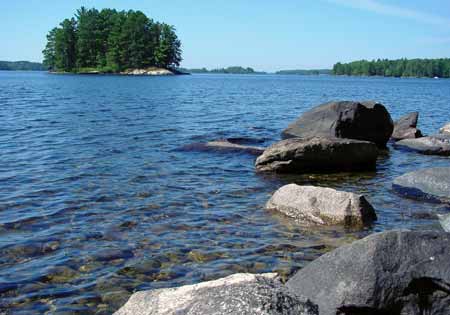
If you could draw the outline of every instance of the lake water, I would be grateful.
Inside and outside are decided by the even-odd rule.
[[[37,72],[0,72],[0,310],[10,314],[109,314],[121,306],[133,291],[183,285],[217,278],[237,272],[278,272],[285,278],[315,258],[335,247],[374,232],[397,228],[420,229],[440,229],[432,213],[449,211],[444,205],[426,204],[402,198],[391,192],[391,182],[394,177],[419,168],[450,164],[450,158],[425,156],[393,149],[379,157],[377,172],[349,174],[288,176],[259,175],[254,172],[254,156],[240,153],[200,152],[179,149],[189,144],[227,137],[248,137],[259,145],[267,145],[280,139],[280,132],[303,111],[326,101],[344,99],[372,99],[384,103],[394,118],[411,111],[420,111],[419,125],[424,133],[433,133],[450,119],[450,80],[381,78],[357,78],[324,76],[228,75],[201,75],[166,77],[83,76],[53,75]],[[274,190],[289,182],[327,186],[365,194],[376,209],[379,218],[374,226],[363,231],[351,231],[340,228],[304,228],[275,213],[264,210],[264,205]]]

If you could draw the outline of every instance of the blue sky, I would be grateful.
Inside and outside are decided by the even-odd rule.
[[[26,0],[7,1],[0,1],[0,60],[22,60],[41,61],[46,33],[63,19],[72,16],[79,6],[102,8],[131,9],[140,10],[154,19],[175,25],[183,45],[183,66],[212,68],[234,65],[250,66],[256,69],[270,71],[281,69],[307,68],[328,68],[338,61],[348,61],[360,59],[415,57],[450,57],[450,1],[446,0],[249,0],[89,0],[82,1],[68,0]]]

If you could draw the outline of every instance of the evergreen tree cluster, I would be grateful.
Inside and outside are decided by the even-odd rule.
[[[357,75],[399,77],[437,77],[446,78],[450,77],[450,58],[443,58],[439,59],[401,59],[395,60],[381,59],[369,61],[366,60],[356,61],[348,63],[336,63],[333,68],[333,74],[340,75]]]
[[[59,26],[52,29],[47,36],[47,43],[43,52],[45,65],[53,71],[78,72],[89,70],[96,70],[104,72],[118,72],[128,69],[134,69],[152,67],[170,68],[179,66],[181,59],[181,43],[176,34],[173,26],[163,23],[155,22],[140,11],[117,11],[113,9],[104,9],[100,11],[96,9],[88,9],[81,7],[76,13],[75,17],[62,21]]]

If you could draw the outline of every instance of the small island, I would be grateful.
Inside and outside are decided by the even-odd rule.
[[[163,23],[156,22],[140,11],[118,11],[114,9],[104,9],[100,11],[94,8],[88,9],[81,7],[72,18],[63,20],[58,27],[53,28],[47,35],[47,44],[43,51],[44,63],[48,70],[55,73],[68,73],[91,74],[109,73],[133,75],[165,75],[178,74],[175,68],[179,66],[182,59],[181,43],[176,34],[174,26]]]

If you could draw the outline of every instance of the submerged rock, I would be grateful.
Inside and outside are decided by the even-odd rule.
[[[310,186],[301,186],[294,184],[289,184],[278,189],[267,203],[266,208],[270,210],[275,210],[295,219],[299,223],[318,225],[330,225],[343,224],[346,226],[363,226],[371,223],[377,218],[374,209],[364,196],[353,193],[334,190],[336,189]]]
[[[134,293],[123,307],[117,311],[115,315],[214,315],[222,314],[239,315],[318,315],[317,307],[308,301],[288,291],[280,282],[275,274],[263,274],[259,275],[247,274],[235,274],[224,278],[192,285],[188,285],[176,288],[159,289]]]
[[[393,131],[393,122],[389,113],[382,104],[370,101],[357,102],[349,101],[340,101],[336,102],[331,102],[320,105],[302,114],[296,121],[291,124],[282,133],[282,138],[289,138],[298,137],[303,138],[319,136],[345,138],[370,141],[375,143],[380,147],[385,147]]]
[[[392,185],[393,189],[397,192],[408,197],[436,202],[450,202],[450,167],[438,167],[436,168],[430,168],[407,173],[395,179]]]
[[[402,117],[394,123],[394,130],[391,138],[396,141],[406,139],[413,139],[422,137],[422,133],[417,127],[419,112],[412,112]]]
[[[228,139],[220,139],[203,143],[195,143],[184,146],[180,149],[183,151],[207,151],[230,152],[239,152],[248,153],[254,155],[259,155],[263,153],[265,149],[264,147],[249,145],[245,144],[251,141],[243,138],[232,138]]]
[[[290,172],[302,173],[311,171],[324,172],[328,171],[337,172],[356,170],[374,170],[376,166],[376,162],[378,150],[375,144],[370,142],[357,140],[319,137],[306,139],[296,138],[284,140],[278,142],[266,149],[262,155],[258,157],[255,164],[257,171]]]
[[[418,152],[423,154],[432,155],[437,155],[450,156],[450,134],[440,134],[414,139],[407,139],[396,142],[395,146],[401,148]]]
[[[450,242],[450,234],[441,232],[405,231],[392,231],[372,235],[349,245],[341,247],[320,257],[302,269],[287,282],[287,287],[295,294],[303,295],[319,306],[320,315],[392,314],[397,315],[405,314],[416,315],[429,314],[440,315],[449,314],[450,304],[450,263],[450,253],[448,249]]]
[[[441,128],[440,128],[439,132],[442,134],[449,134],[450,136],[450,122],[448,123],[447,123]]]

